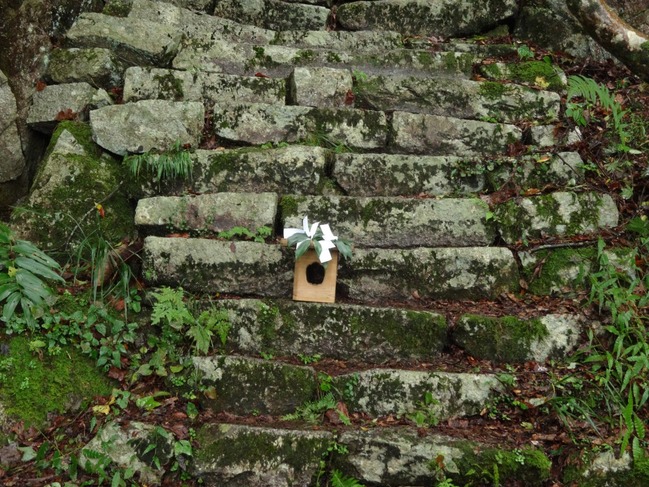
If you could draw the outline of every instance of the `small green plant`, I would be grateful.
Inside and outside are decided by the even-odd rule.
[[[272,229],[267,226],[258,227],[254,233],[245,227],[236,226],[229,230],[220,232],[216,236],[227,240],[231,240],[237,238],[243,238],[260,243],[264,243],[272,234]]]
[[[125,163],[134,177],[138,179],[142,173],[148,177],[153,177],[155,182],[159,185],[164,182],[190,179],[192,174],[192,160],[189,152],[180,142],[176,142],[169,151],[157,154],[150,152],[128,156],[125,160]]]
[[[435,398],[431,392],[426,392],[424,395],[424,399],[418,403],[418,407],[414,412],[407,415],[408,418],[415,423],[417,427],[429,427],[436,426],[439,422],[437,407],[441,403]]]
[[[159,291],[151,294],[156,300],[151,317],[151,323],[155,325],[164,324],[179,332],[183,331],[194,340],[196,351],[205,355],[210,349],[214,332],[219,336],[222,346],[226,344],[228,333],[231,325],[228,320],[227,311],[212,309],[203,312],[196,318],[188,308],[184,300],[184,292],[182,288],[175,289],[164,287]]]
[[[303,354],[298,354],[298,356],[303,364],[306,365],[317,363],[321,358],[320,354],[309,355]]]
[[[525,44],[523,44],[517,48],[517,52],[520,59],[523,60],[529,59],[533,59],[535,55],[534,54],[530,47]]]
[[[52,289],[48,286],[48,281],[65,282],[59,273],[61,269],[58,263],[52,259],[30,242],[23,240],[16,239],[13,233],[7,225],[0,223],[0,304],[3,303],[2,320],[6,323],[13,319],[18,309],[31,329],[36,326],[35,316],[42,315],[45,306],[50,304],[54,295]]]
[[[568,89],[566,105],[566,116],[571,117],[577,125],[586,126],[594,115],[594,108],[598,106],[609,112],[612,119],[612,126],[618,138],[618,150],[627,151],[631,150],[627,145],[630,139],[628,128],[628,123],[623,120],[628,116],[628,111],[623,109],[607,87],[589,78],[577,75],[568,77]],[[578,98],[584,101],[574,101]]]
[[[355,478],[343,475],[339,470],[335,469],[331,472],[331,476],[329,485],[332,487],[364,487],[364,485],[360,483]]]

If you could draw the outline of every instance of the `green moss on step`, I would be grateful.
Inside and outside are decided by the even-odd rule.
[[[476,358],[506,362],[522,362],[530,359],[531,348],[534,343],[548,336],[548,329],[537,319],[522,320],[512,316],[499,318],[488,317],[479,315],[464,315],[461,319],[453,334],[454,341],[463,349]]]
[[[9,350],[8,355],[0,355],[0,399],[9,416],[25,421],[26,424],[41,427],[45,422],[49,413],[61,413],[83,407],[91,401],[94,396],[111,394],[112,385],[93,364],[90,360],[80,355],[78,351],[72,348],[64,348],[60,354],[52,356],[46,355],[40,356],[30,350],[30,340],[24,337],[15,337],[8,342]]]
[[[588,285],[588,276],[598,253],[595,248],[579,248],[575,249],[565,248],[567,249],[543,250],[534,254],[534,260],[524,264],[523,274],[529,285],[529,292],[539,295],[568,294],[587,289]]]
[[[284,438],[271,432],[260,429],[245,431],[229,425],[207,425],[198,430],[197,441],[200,446],[197,450],[195,456],[198,463],[208,464],[215,468],[230,468],[234,465],[239,465],[259,471],[269,470],[276,467],[279,462],[289,466],[299,473],[303,472],[318,464],[319,459],[325,454],[330,441],[324,437],[301,435],[293,435]]]
[[[502,83],[488,81],[480,83],[480,87],[479,91],[480,95],[488,99],[492,100],[496,100],[501,98],[510,91],[510,88]]]

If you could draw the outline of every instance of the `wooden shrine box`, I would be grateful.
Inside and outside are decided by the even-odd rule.
[[[315,250],[310,249],[295,262],[294,273],[293,300],[326,303],[334,303],[335,301],[338,260],[338,251],[331,249],[332,260],[328,262],[327,269],[322,265]]]

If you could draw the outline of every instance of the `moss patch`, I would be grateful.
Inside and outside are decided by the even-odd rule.
[[[538,319],[522,320],[512,316],[499,318],[495,318],[477,315],[465,315],[460,319],[460,323],[454,330],[453,337],[455,342],[473,356],[480,359],[496,360],[507,362],[521,362],[530,359],[530,353],[532,344],[548,335],[548,330]]]
[[[71,348],[66,348],[58,355],[40,357],[30,351],[30,341],[22,336],[9,340],[9,354],[0,356],[0,397],[8,415],[24,421],[28,425],[42,426],[46,420],[48,413],[61,413],[81,407],[96,395],[109,395],[112,389],[111,384],[90,361]]]

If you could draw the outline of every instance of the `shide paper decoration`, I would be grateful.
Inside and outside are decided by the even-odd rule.
[[[288,239],[288,246],[291,247],[295,246],[296,252],[296,260],[306,253],[312,243],[320,262],[326,269],[327,264],[332,258],[330,250],[336,248],[345,259],[351,259],[351,246],[349,242],[334,235],[329,224],[321,224],[318,222],[309,225],[308,217],[305,216],[303,220],[303,228],[285,228],[283,234],[284,238]]]

